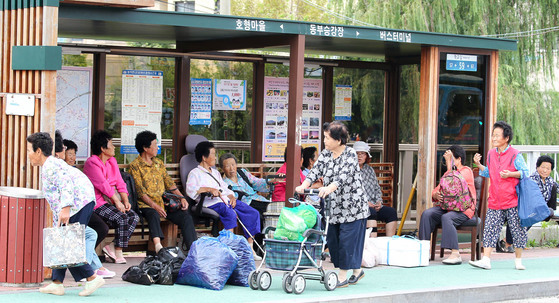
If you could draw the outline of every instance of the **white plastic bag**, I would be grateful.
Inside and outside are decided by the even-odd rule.
[[[366,231],[362,261],[362,267],[372,268],[380,263],[380,253],[374,243],[374,238],[369,238],[373,228],[368,228]]]

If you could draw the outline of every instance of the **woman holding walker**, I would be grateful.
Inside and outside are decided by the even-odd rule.
[[[325,123],[323,128],[324,132],[324,142],[325,148],[302,184],[296,188],[296,192],[301,193],[319,179],[323,178],[323,187],[319,187],[319,196],[330,200],[330,213],[331,220],[328,227],[327,241],[332,261],[335,267],[339,269],[337,288],[345,287],[355,284],[364,276],[364,272],[361,268],[361,262],[362,258],[367,217],[369,215],[367,202],[364,197],[357,155],[353,148],[346,146],[349,137],[347,127],[339,121]],[[351,278],[347,278],[348,270],[352,270]]]

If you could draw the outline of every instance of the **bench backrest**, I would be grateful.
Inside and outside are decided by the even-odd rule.
[[[368,163],[375,171],[382,193],[383,205],[393,207],[394,201],[393,202],[394,176],[394,163]]]

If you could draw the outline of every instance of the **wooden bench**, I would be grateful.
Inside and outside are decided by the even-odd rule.
[[[393,169],[394,167],[392,163],[371,163],[370,165],[374,168],[382,191],[383,205],[393,207]],[[143,236],[141,226],[137,226],[129,242],[129,247],[125,248],[124,251],[141,251],[154,252],[153,241],[150,241],[149,232],[146,222],[145,224]],[[239,163],[237,167],[247,169],[250,173],[257,177],[262,178],[270,174],[274,174],[282,164],[258,163],[253,163],[243,164]],[[174,246],[180,243],[180,234],[176,225],[165,219],[161,219],[161,226],[165,238],[162,242],[163,247]],[[177,163],[167,163],[165,166],[169,175],[175,183],[181,192],[183,192],[179,164]],[[114,229],[110,229],[102,244],[97,247],[97,252],[101,255],[101,250],[104,245],[114,240]],[[203,225],[197,225],[195,230],[199,233],[210,234],[211,228]],[[379,221],[377,229],[379,234],[385,233],[385,224]],[[128,170],[128,164],[119,164],[119,169]],[[77,165],[78,168],[83,169],[83,165]]]
[[[129,246],[123,250],[126,252],[133,251],[146,251],[151,253],[155,251],[154,245],[149,236],[149,230],[145,222],[143,234],[140,224],[136,227],[129,241]],[[161,244],[165,247],[178,245],[180,242],[180,234],[176,225],[165,219],[161,219],[161,226],[165,239],[163,239]],[[238,164],[238,167],[247,169],[252,174],[257,177],[265,177],[266,175],[275,173],[282,164],[263,164]],[[184,193],[180,176],[180,169],[178,163],[167,163],[165,166],[170,177],[175,183],[180,191]],[[115,230],[111,228],[102,243],[96,248],[97,254],[102,255],[102,248],[107,244],[114,240]],[[210,235],[211,228],[203,225],[196,225],[196,232]],[[119,164],[119,168],[125,171],[128,169],[129,164]],[[79,164],[76,168],[83,169],[83,164]]]
[[[383,206],[393,207],[394,201],[393,202],[394,176],[394,167],[393,163],[368,163],[375,171],[382,193]],[[377,225],[378,234],[386,234],[385,223],[378,222]]]

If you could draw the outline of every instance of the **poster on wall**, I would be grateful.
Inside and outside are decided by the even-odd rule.
[[[135,147],[135,138],[137,133],[146,130],[153,132],[157,135],[158,140],[159,154],[161,149],[161,125],[163,94],[163,71],[126,70],[122,71],[122,100],[121,145],[121,154],[136,154],[138,153]]]
[[[266,77],[264,87],[264,96],[263,155],[262,157],[263,161],[283,161],[284,150],[287,144],[288,99],[289,95],[289,78]],[[320,149],[321,136],[322,98],[322,79],[305,79],[303,86],[303,103],[301,129],[301,143],[303,147],[314,146]]]
[[[351,121],[352,107],[352,85],[335,85],[335,120],[347,121]]]
[[[89,157],[92,113],[92,81],[93,69],[90,67],[64,67],[57,72],[57,89],[55,127],[60,130],[63,138],[68,140],[72,140],[78,147],[76,156],[76,160],[83,161]]]
[[[240,110],[242,111],[246,110],[246,80],[238,80],[218,79],[214,79],[213,94],[213,110]]]
[[[211,125],[212,103],[212,79],[205,79],[191,78],[191,107],[189,125]]]

